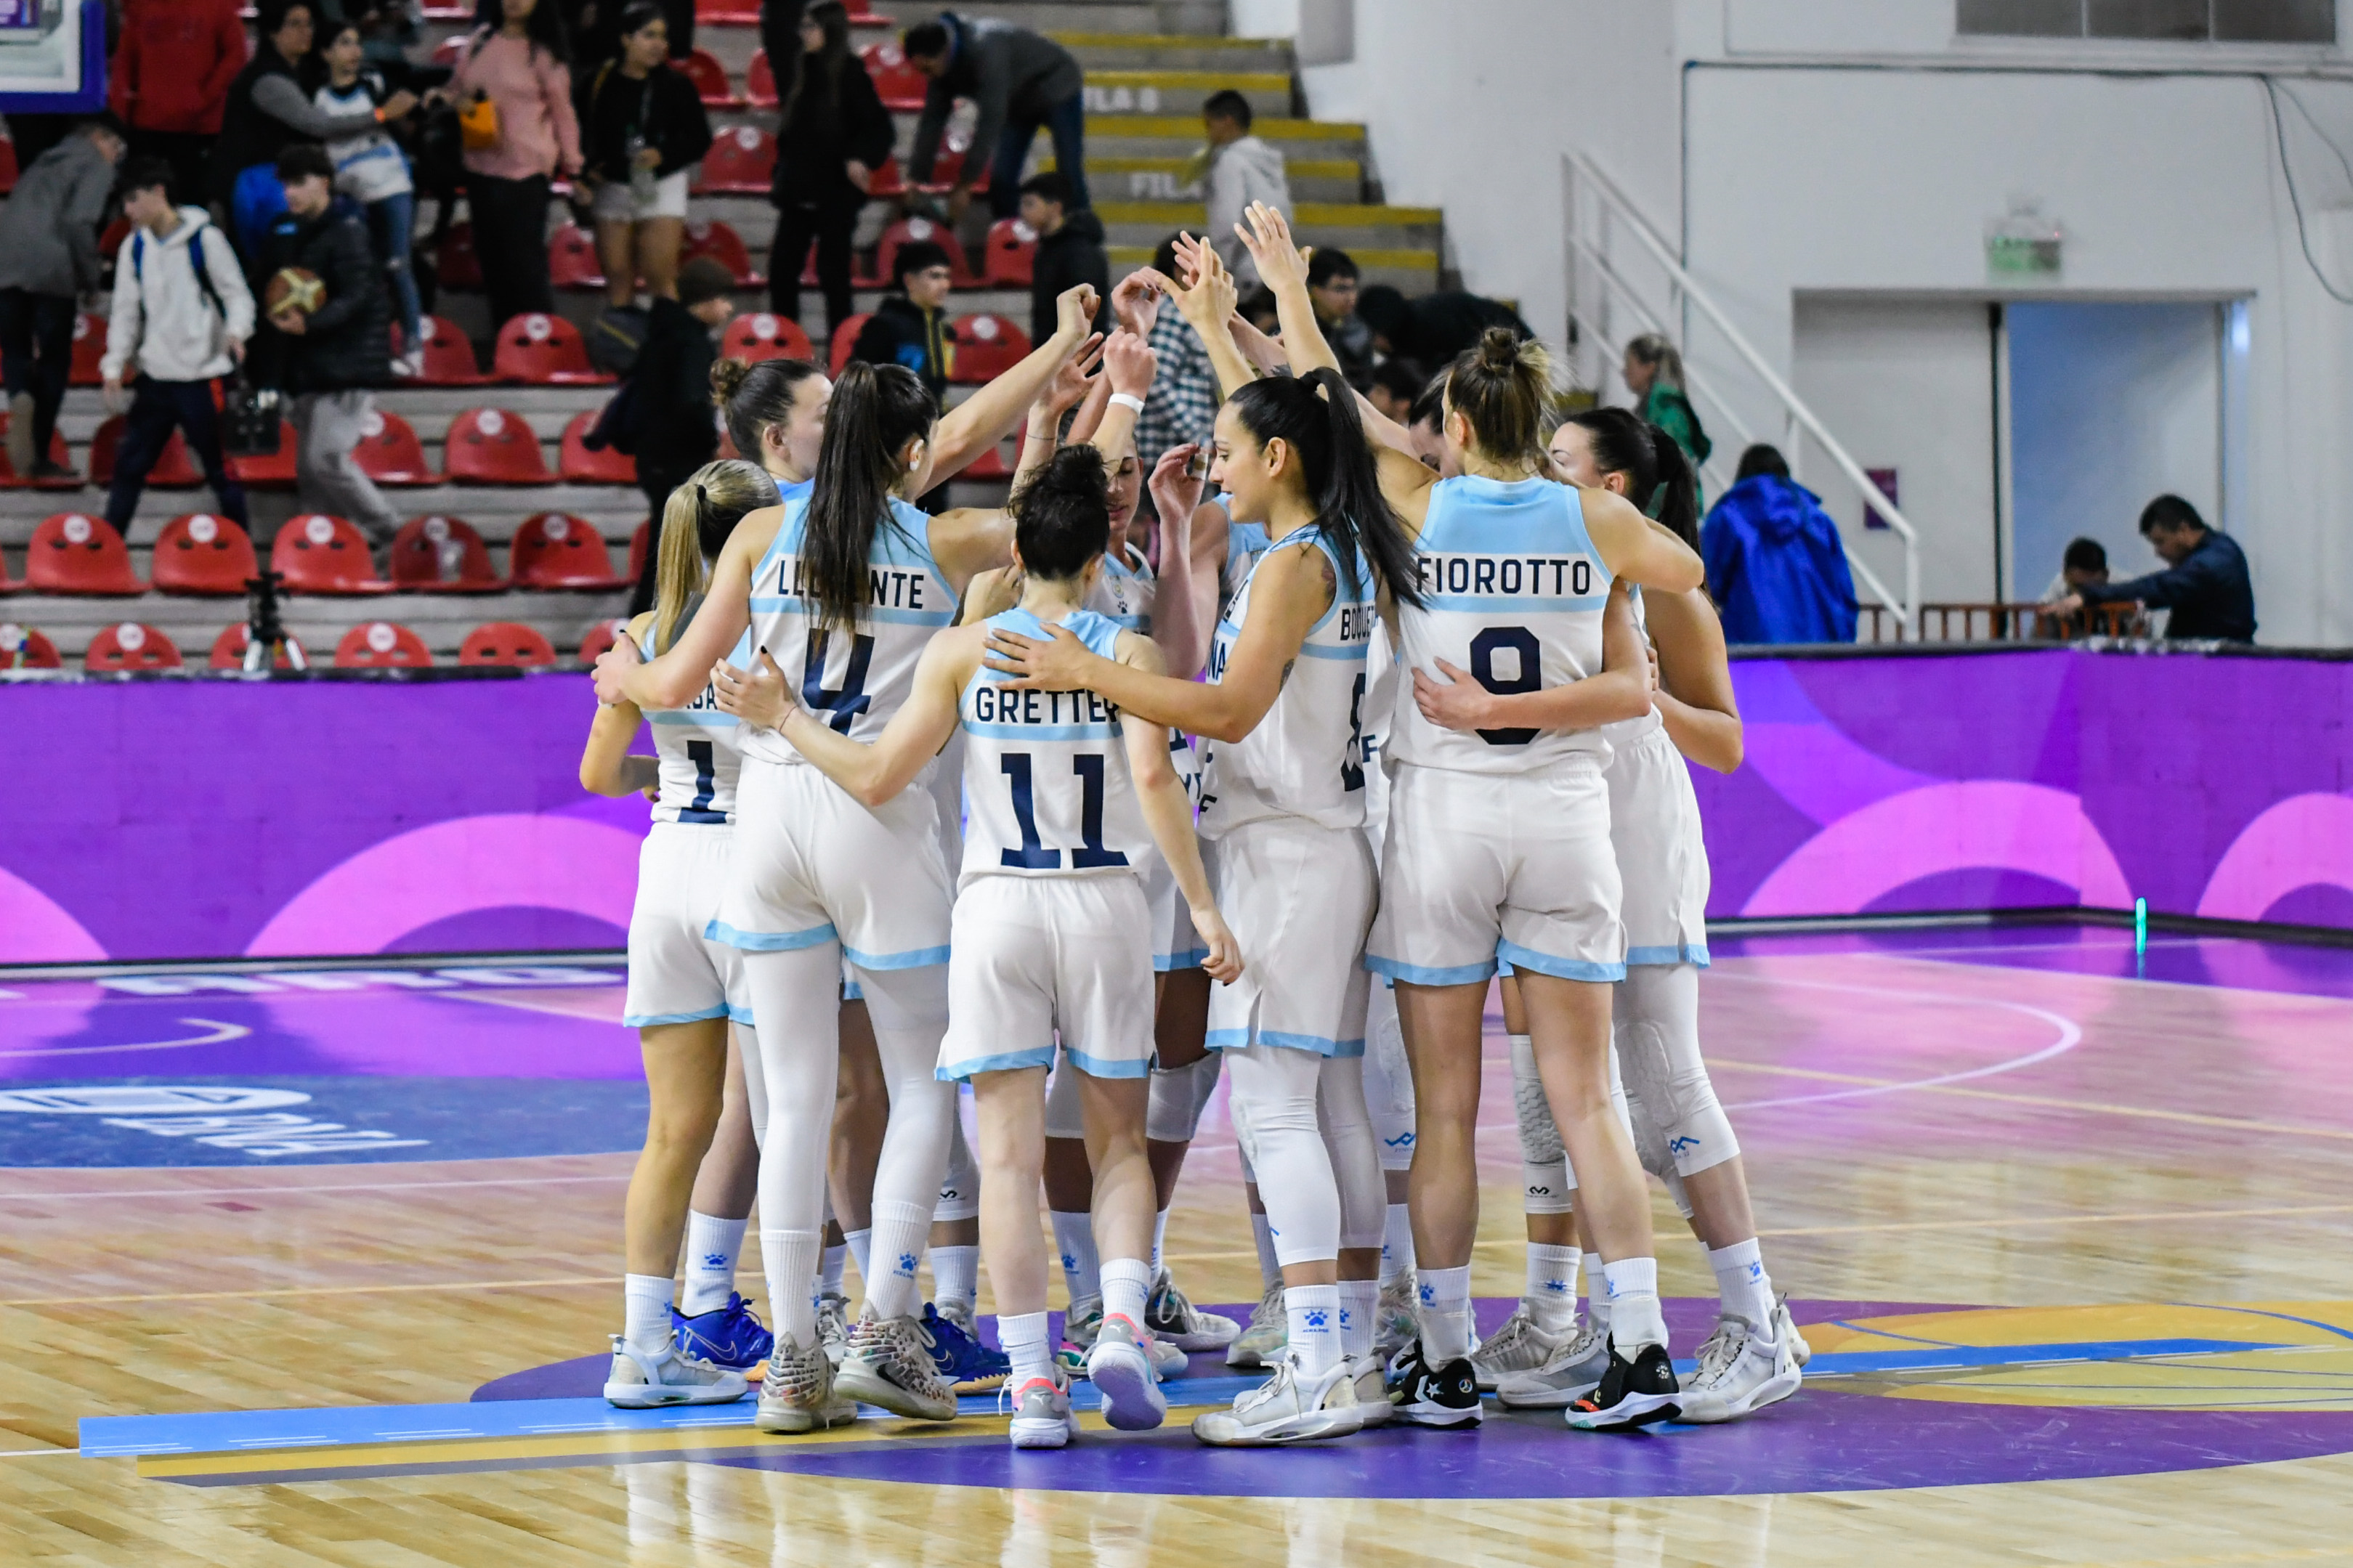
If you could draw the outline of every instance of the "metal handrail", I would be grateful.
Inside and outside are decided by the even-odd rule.
[[[1903,542],[1905,591],[1900,600],[1883,587],[1863,562],[1848,551],[1850,569],[1892,609],[1907,631],[1917,637],[1920,602],[1920,554],[1917,531],[1847,450],[1832,437],[1818,417],[1728,319],[1630,202],[1587,153],[1572,151],[1564,153],[1565,167],[1588,183],[1609,209],[1623,219],[1685,300],[1704,315],[1783,408],[1789,422],[1810,436]],[[1564,191],[1564,214],[1573,248],[1589,253],[1595,248],[1577,233],[1577,208],[1573,187]],[[1603,279],[1630,295],[1630,287],[1603,260],[1598,268]],[[1709,400],[1721,406],[1724,400],[1712,395]]]

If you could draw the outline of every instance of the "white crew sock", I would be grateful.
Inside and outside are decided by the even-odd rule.
[[[918,1300],[917,1271],[925,1249],[934,1205],[877,1199],[874,1205],[871,1248],[881,1266],[867,1284],[868,1307],[875,1317],[888,1321],[914,1314]]]
[[[1451,1268],[1422,1268],[1419,1275],[1420,1304],[1419,1322],[1424,1361],[1433,1371],[1470,1354],[1472,1329],[1468,1264]]]
[[[670,1345],[672,1335],[670,1311],[675,1283],[669,1276],[626,1275],[625,1279],[625,1339],[631,1347],[644,1353],[654,1354]]]
[[[679,1310],[688,1318],[725,1307],[733,1291],[735,1266],[747,1223],[744,1218],[728,1219],[690,1211],[687,1244],[685,1282]]]
[[[1376,1329],[1376,1316],[1380,1286],[1377,1280],[1340,1280],[1341,1353],[1351,1361],[1372,1353]]]
[[[1583,1253],[1583,1271],[1588,1295],[1588,1319],[1596,1330],[1606,1336],[1610,1325],[1610,1306],[1603,1258],[1598,1252],[1588,1250]]]
[[[1282,1283],[1281,1265],[1277,1257],[1268,1215],[1261,1211],[1252,1211],[1250,1217],[1261,1269],[1261,1292]]]
[[[976,1305],[979,1249],[976,1244],[932,1247],[930,1256],[936,1303],[944,1313],[955,1307],[958,1315],[969,1315]]]
[[[1094,1241],[1091,1213],[1055,1211],[1050,1215],[1071,1302],[1102,1295],[1101,1267]]]
[[[805,1350],[817,1344],[815,1287],[818,1259],[822,1249],[821,1230],[771,1230],[765,1226],[760,1234],[764,1269],[771,1310],[775,1312],[776,1335]]]
[[[1010,1384],[1017,1387],[1033,1378],[1050,1380],[1053,1378],[1053,1361],[1048,1337],[1048,1313],[1041,1311],[1014,1315],[1002,1315],[997,1320],[1001,1348],[1011,1362]]]
[[[1103,1261],[1100,1273],[1104,1317],[1126,1316],[1140,1333],[1145,1328],[1146,1300],[1153,1282],[1153,1271],[1149,1262],[1135,1258],[1114,1258]]]
[[[1386,1284],[1414,1271],[1415,1255],[1409,1204],[1393,1203],[1387,1205],[1381,1263],[1381,1283]]]
[[[1708,1261],[1717,1279],[1723,1310],[1748,1320],[1757,1339],[1768,1342],[1772,1341],[1775,1302],[1771,1280],[1762,1263],[1760,1243],[1753,1237],[1727,1247],[1708,1250]]]
[[[861,1288],[871,1293],[873,1283],[871,1260],[871,1227],[844,1232],[845,1243],[860,1276]]]
[[[1531,1243],[1527,1249],[1526,1302],[1537,1327],[1548,1334],[1562,1335],[1574,1327],[1581,1256],[1578,1247]]]
[[[821,1294],[835,1296],[843,1295],[844,1275],[849,1250],[846,1244],[836,1244],[823,1248],[820,1281]]]
[[[1168,1212],[1165,1207],[1157,1211],[1155,1217],[1150,1260],[1155,1278],[1165,1268],[1164,1253],[1165,1236],[1168,1219]]]
[[[1609,1331],[1612,1347],[1630,1360],[1632,1352],[1645,1345],[1667,1343],[1667,1334],[1657,1293],[1657,1268],[1655,1258],[1634,1258],[1604,1264],[1611,1315]]]
[[[1341,1290],[1337,1285],[1288,1287],[1285,1292],[1290,1351],[1297,1359],[1302,1374],[1310,1379],[1319,1377],[1339,1363],[1343,1353],[1340,1331]]]

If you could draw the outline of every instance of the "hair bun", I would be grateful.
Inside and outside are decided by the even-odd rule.
[[[1482,368],[1493,371],[1507,372],[1516,367],[1520,360],[1521,342],[1516,332],[1505,326],[1490,326],[1482,331],[1477,350],[1478,361]]]
[[[733,399],[744,384],[751,368],[750,362],[739,357],[724,357],[714,362],[711,373],[711,383],[716,401],[723,406]]]

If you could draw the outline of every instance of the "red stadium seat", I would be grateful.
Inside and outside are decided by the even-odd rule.
[[[956,318],[950,325],[955,342],[950,374],[953,383],[983,384],[1011,368],[1030,353],[1032,347],[1023,331],[1008,318],[985,312]]]
[[[199,596],[240,596],[259,570],[256,553],[246,531],[232,521],[203,512],[175,517],[164,525],[154,544],[151,573],[153,587],[159,593]]]
[[[765,195],[771,189],[778,151],[774,137],[755,127],[745,125],[721,129],[701,165],[701,191]]]
[[[877,198],[903,195],[908,188],[903,171],[895,157],[886,157],[882,165],[874,172],[870,184],[869,195]]]
[[[642,521],[632,533],[628,552],[628,574],[633,584],[642,578],[651,543],[653,520],[649,517]]]
[[[916,111],[922,110],[930,81],[907,60],[897,40],[887,40],[865,46],[859,53],[886,109],[897,111]]]
[[[69,385],[90,387],[102,385],[101,363],[106,348],[108,323],[106,318],[82,311],[76,319],[69,374]]]
[[[586,448],[583,438],[596,425],[601,410],[586,410],[574,416],[565,426],[559,447],[559,474],[564,480],[575,483],[636,485],[638,475],[634,458],[608,447],[601,451]]]
[[[234,670],[242,668],[245,652],[250,641],[247,623],[239,622],[224,628],[211,647],[208,661],[209,668],[215,670]],[[292,659],[282,647],[274,658],[275,668],[292,668]],[[290,638],[295,648],[300,648],[299,641]]]
[[[950,142],[944,138],[935,156],[932,177],[920,187],[924,191],[934,193],[944,192],[951,188],[964,174],[969,149],[962,145]],[[985,193],[988,185],[989,172],[985,166],[974,179],[973,187],[976,194]]]
[[[596,659],[615,644],[626,628],[626,619],[613,619],[597,623],[585,637],[577,653],[578,661],[583,667],[592,665]]]
[[[445,37],[434,49],[429,62],[434,66],[453,68],[461,62],[470,40],[468,33],[460,31]]]
[[[673,58],[669,64],[693,81],[703,104],[710,108],[741,108],[744,101],[734,91],[724,67],[710,51],[697,47],[684,58]]]
[[[495,571],[488,547],[476,529],[461,519],[437,514],[414,518],[402,526],[391,546],[390,579],[402,591],[457,594],[481,594],[505,591],[510,584]]]
[[[511,412],[489,407],[464,410],[451,421],[445,441],[446,479],[457,483],[543,485],[554,481],[542,455],[538,437],[526,418]]]
[[[1038,238],[1036,232],[1017,217],[995,221],[988,231],[984,252],[984,278],[988,286],[1029,288],[1032,283]]]
[[[858,337],[871,318],[871,312],[860,312],[848,318],[835,330],[829,349],[829,374],[838,378],[850,360]]]
[[[596,290],[604,289],[606,280],[592,235],[576,223],[565,223],[554,232],[548,242],[550,274],[553,286],[559,289]]]
[[[24,584],[15,582],[10,575],[5,556],[0,554],[0,597],[20,592]]]
[[[182,668],[182,655],[169,637],[158,628],[133,621],[102,627],[92,638],[84,656],[84,669],[95,673]]]
[[[24,489],[51,490],[79,489],[84,482],[79,473],[70,473],[65,477],[34,479],[20,478],[16,474],[4,445],[0,445],[0,489]],[[53,463],[71,470],[70,455],[62,430],[53,429],[48,457]],[[0,437],[5,436],[11,417],[7,410],[0,407]]]
[[[955,478],[974,479],[1010,479],[1016,468],[1005,460],[1001,443],[987,448]]]
[[[755,51],[748,66],[745,80],[745,100],[752,108],[772,110],[781,106],[772,67],[765,47]]]
[[[577,517],[545,511],[526,519],[518,528],[510,546],[510,563],[515,587],[538,590],[608,590],[629,585],[629,580],[614,576],[607,546],[592,524]]]
[[[149,489],[185,489],[198,486],[203,479],[187,450],[183,435],[175,428],[145,481]],[[124,416],[115,416],[104,420],[94,433],[90,449],[90,482],[100,486],[111,485],[126,422]]]
[[[353,453],[359,468],[378,485],[399,488],[436,485],[441,481],[432,471],[428,458],[414,428],[397,414],[371,409],[363,421],[361,438]]]
[[[336,648],[333,662],[336,668],[429,668],[434,661],[429,647],[415,631],[395,623],[377,620],[354,626],[343,636]]]
[[[903,219],[884,228],[877,243],[876,275],[881,284],[888,287],[893,277],[893,265],[901,247],[911,242],[929,242],[940,245],[948,253],[953,287],[974,288],[981,286],[983,279],[973,273],[965,255],[953,230],[930,219],[919,216]]]
[[[726,266],[739,286],[753,287],[765,282],[765,277],[754,270],[748,250],[736,229],[723,221],[712,220],[708,222],[691,221],[685,226],[685,238],[681,248],[681,264],[705,255]]]
[[[462,386],[485,384],[494,379],[480,373],[470,344],[463,333],[449,321],[437,316],[423,318],[419,326],[424,352],[423,374],[407,384],[422,386]]]
[[[8,624],[0,624],[0,670],[21,668],[27,669],[55,669],[62,668],[62,658],[53,643],[37,630]]]
[[[226,459],[232,473],[248,488],[278,490],[291,489],[297,482],[297,454],[299,437],[290,421],[281,420],[279,450],[268,456],[231,457]]]
[[[754,362],[780,357],[807,361],[814,361],[815,352],[804,330],[790,319],[764,311],[734,317],[723,335],[721,355]]]
[[[90,596],[134,596],[145,592],[133,569],[124,540],[104,519],[74,511],[52,515],[37,524],[26,552],[26,587],[32,592]]]
[[[757,24],[759,7],[756,0],[696,0],[695,14],[700,23],[747,25]]]
[[[436,273],[440,289],[452,290],[480,291],[484,286],[470,221],[452,224],[442,238],[436,258]]]
[[[501,330],[496,340],[493,371],[500,379],[531,384],[610,384],[616,378],[596,369],[589,361],[584,341],[577,328],[562,316],[533,312],[512,317]]]
[[[495,622],[477,627],[462,640],[458,658],[460,666],[503,666],[525,668],[553,666],[557,662],[557,652],[545,636],[535,628],[519,623]]]
[[[290,592],[323,595],[353,596],[393,592],[393,584],[375,578],[369,542],[356,526],[340,517],[313,513],[292,517],[278,530],[272,548],[271,569],[282,575]]]
[[[0,138],[0,195],[12,190],[20,172],[13,139]]]

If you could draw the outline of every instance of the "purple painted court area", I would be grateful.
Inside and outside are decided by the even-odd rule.
[[[24,755],[73,757],[73,788],[24,793],[0,828],[0,963],[619,947],[628,916],[646,805],[584,797],[575,770],[594,706],[585,677],[544,672],[522,679],[427,684],[171,682],[12,684],[2,693],[11,738]],[[1714,916],[1831,915],[2148,902],[2157,912],[2353,928],[2352,662],[2241,656],[2101,654],[2048,648],[2000,653],[1736,661],[1733,676],[1746,725],[1746,765],[1728,777],[1695,770],[1714,868]]]

